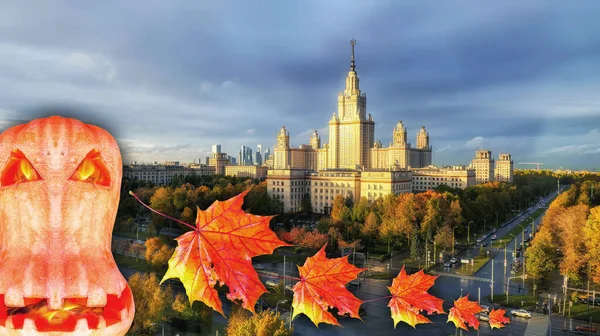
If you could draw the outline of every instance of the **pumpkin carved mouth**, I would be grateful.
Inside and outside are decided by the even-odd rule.
[[[25,298],[25,307],[7,307],[4,302],[4,295],[0,293],[0,329],[15,330],[31,331],[31,327],[39,332],[63,332],[84,331],[98,329],[104,329],[112,325],[118,324],[128,319],[132,305],[132,294],[128,285],[119,296],[108,293],[106,307],[86,307],[87,298],[69,298],[64,300],[62,309],[50,310],[46,299],[34,298]]]

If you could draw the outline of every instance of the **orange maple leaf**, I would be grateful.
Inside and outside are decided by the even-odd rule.
[[[428,314],[437,313],[445,314],[443,307],[443,300],[430,295],[427,291],[432,287],[437,276],[426,275],[422,270],[411,275],[407,275],[403,266],[398,276],[393,281],[392,286],[388,288],[392,296],[388,306],[391,310],[391,315],[394,321],[394,327],[402,321],[410,325],[414,328],[416,324],[425,323],[432,323],[429,319],[422,315],[420,312],[426,310]]]
[[[475,315],[483,310],[476,301],[468,301],[468,293],[466,296],[462,297],[454,301],[454,307],[451,308],[448,315],[448,322],[453,322],[457,328],[461,328],[468,331],[468,327],[464,324],[466,323],[476,329],[479,327],[479,322]]]
[[[493,309],[489,314],[489,323],[491,328],[502,328],[504,327],[506,323],[510,323],[510,319],[509,318],[504,316],[506,312],[506,310],[502,309]]]
[[[327,243],[313,256],[308,258],[303,266],[298,266],[300,276],[300,280],[293,288],[294,295],[292,304],[293,310],[292,319],[302,313],[309,317],[317,327],[320,322],[340,326],[336,318],[328,311],[329,307],[338,309],[338,315],[347,314],[351,317],[360,319],[358,311],[362,302],[348,291],[345,285],[352,280],[356,278],[359,273],[364,270],[348,263],[348,256],[332,259],[326,257],[325,250]]]
[[[243,200],[249,189],[225,201],[216,201],[205,211],[197,209],[196,230],[188,232],[177,238],[178,245],[168,263],[169,267],[161,282],[171,278],[177,278],[181,280],[191,303],[201,301],[223,315],[222,304],[214,287],[217,281],[228,286],[229,291],[226,297],[232,301],[238,299],[242,301],[242,306],[255,314],[254,307],[257,300],[266,290],[252,265],[251,257],[264,254],[271,254],[277,247],[290,245],[278,239],[276,235],[269,227],[270,219],[274,216],[259,216],[245,213],[242,209]]]

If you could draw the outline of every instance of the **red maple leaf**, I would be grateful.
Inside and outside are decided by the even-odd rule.
[[[254,307],[257,300],[266,290],[252,265],[252,257],[265,254],[271,254],[277,247],[290,245],[278,239],[276,235],[269,227],[270,219],[274,216],[257,216],[242,211],[243,197],[248,193],[249,189],[225,201],[216,201],[205,211],[198,209],[195,230],[188,232],[177,238],[178,246],[168,263],[169,267],[161,283],[170,278],[179,278],[184,286],[191,303],[201,301],[223,315],[222,304],[214,287],[217,281],[228,286],[229,291],[226,297],[232,301],[238,299],[242,301],[242,306],[254,313]]]
[[[332,259],[327,258],[325,252],[326,244],[313,256],[308,258],[303,266],[298,266],[300,276],[300,280],[293,288],[294,295],[292,304],[293,310],[292,319],[299,314],[304,314],[310,318],[317,327],[319,323],[326,323],[339,326],[337,319],[329,312],[329,308],[337,308],[339,316],[347,314],[351,317],[360,319],[358,311],[362,302],[348,291],[345,285],[352,280],[356,278],[359,273],[364,270],[348,263],[348,256]]]
[[[502,328],[506,325],[503,325],[511,322],[509,318],[504,316],[506,312],[506,310],[502,309],[493,309],[489,314],[489,323],[491,328]]]
[[[465,330],[469,330],[465,323],[477,329],[479,328],[479,322],[475,315],[483,310],[476,301],[468,301],[468,293],[467,295],[458,299],[454,301],[454,306],[450,310],[448,316],[448,322],[453,322],[457,328],[461,328]]]
[[[439,313],[445,313],[442,306],[443,300],[430,295],[427,291],[432,287],[437,276],[426,275],[422,270],[411,275],[407,275],[403,266],[398,276],[394,279],[391,287],[388,287],[392,297],[388,305],[391,309],[391,315],[394,321],[394,328],[401,321],[410,325],[414,328],[416,324],[425,323],[432,323],[429,319],[422,315],[421,311],[427,311],[428,314]]]

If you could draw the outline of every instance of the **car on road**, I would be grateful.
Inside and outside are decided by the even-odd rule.
[[[453,258],[450,259],[450,263],[455,264],[458,262],[458,259],[453,257]]]
[[[447,262],[444,262],[443,266],[446,267],[451,267],[452,265],[453,264],[449,261],[445,261]]]
[[[265,269],[263,265],[258,264],[253,267],[257,270],[263,270]]]
[[[477,238],[476,242],[479,243],[481,243],[483,240],[483,238],[479,237],[481,238]]]
[[[587,325],[577,325],[575,328],[576,332],[577,331],[589,332],[596,333],[597,329],[593,326]]]
[[[483,247],[487,247],[487,243],[484,242],[480,245]]]
[[[476,314],[477,319],[481,321],[489,321],[489,315],[486,313],[483,312],[481,313]]]
[[[497,231],[497,230],[495,227],[492,231],[493,234],[494,232],[494,235]]]
[[[485,305],[480,305],[481,309],[482,307],[482,312],[485,312],[483,313],[490,314],[488,313],[492,310],[491,309],[489,306]]]
[[[528,311],[523,309],[519,309],[517,310],[513,310],[511,314],[514,316],[529,318],[533,317],[532,316],[531,312]]]
[[[495,233],[491,238],[492,242],[493,241],[497,239],[497,235]]]
[[[361,285],[361,281],[357,279],[351,281],[350,280],[349,285],[354,286],[356,286],[360,287]]]
[[[278,284],[273,281],[269,280],[265,282],[265,285],[268,287],[276,287],[277,285]]]

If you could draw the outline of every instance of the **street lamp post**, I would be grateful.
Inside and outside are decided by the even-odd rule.
[[[510,233],[508,234],[514,238],[515,245],[514,243],[514,253],[516,256],[517,248],[517,237],[514,235]]]
[[[490,215],[488,214],[485,215],[483,221],[484,219],[484,236],[486,233],[486,218]]]
[[[454,227],[452,231],[452,254],[454,257],[455,243],[455,235],[454,230],[458,227]]]
[[[138,240],[139,242],[139,228],[140,230],[139,225],[136,229],[136,244],[137,242]]]
[[[468,239],[467,243],[470,244],[470,224],[474,222],[472,221],[471,220],[468,224],[468,235],[467,239]]]
[[[495,212],[496,216],[496,227],[499,227],[499,220],[498,216],[500,212],[500,210],[498,210]]]

